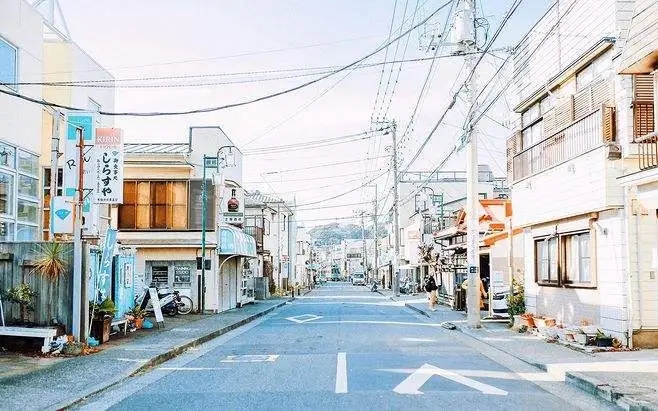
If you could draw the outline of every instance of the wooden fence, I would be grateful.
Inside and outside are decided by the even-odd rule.
[[[68,273],[53,282],[38,273],[34,273],[34,267],[31,263],[35,258],[41,243],[36,242],[16,243],[0,243],[0,292],[5,292],[11,288],[22,283],[28,284],[37,294],[34,301],[33,309],[28,316],[30,321],[39,325],[52,325],[54,321],[65,326],[67,332],[70,332],[72,321],[72,305],[73,285],[72,281],[73,263],[73,243],[65,243]],[[6,321],[20,319],[20,310],[18,305],[3,300],[3,304]]]

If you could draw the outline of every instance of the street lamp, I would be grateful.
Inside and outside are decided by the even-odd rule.
[[[202,197],[202,222],[201,245],[202,262],[201,267],[201,280],[197,286],[199,298],[199,313],[202,313],[205,308],[205,295],[206,247],[206,233],[207,229],[206,225],[207,203],[207,189],[206,168],[216,168],[217,172],[220,176],[219,180],[221,185],[222,179],[221,174],[224,167],[231,167],[235,165],[235,157],[232,149],[237,147],[231,145],[227,145],[219,148],[215,157],[204,155],[203,158]],[[219,242],[220,234],[218,231],[217,240],[217,251],[219,254],[220,246]],[[228,147],[229,153],[222,157],[222,151]],[[221,216],[220,221],[215,223],[221,227]]]

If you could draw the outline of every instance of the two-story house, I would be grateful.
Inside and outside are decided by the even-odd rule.
[[[187,143],[157,144],[125,144],[125,161],[123,203],[113,210],[113,220],[119,230],[118,238],[121,245],[136,248],[135,288],[153,285],[160,287],[172,287],[191,297],[197,308],[218,312],[234,308],[249,300],[249,287],[257,255],[254,238],[244,233],[241,228],[244,216],[241,184],[241,153],[219,127],[191,127]],[[206,179],[205,190],[205,225],[203,220],[204,162]]]
[[[627,256],[625,270],[627,277],[629,294],[627,299],[628,333],[633,336],[632,341],[635,346],[658,347],[658,278],[656,274],[658,267],[658,135],[655,128],[657,118],[656,103],[658,76],[658,4],[654,1],[636,0],[628,35],[620,61],[616,68],[621,75],[620,82],[632,86],[632,93],[625,94],[624,106],[633,108],[624,112],[626,118],[622,125],[623,131],[624,174],[619,179],[625,191],[625,213],[626,233],[625,252]]]
[[[288,282],[294,283],[294,269],[296,261],[296,228],[297,224],[294,218],[294,205],[290,202],[283,199],[273,194],[262,193],[258,190],[245,193],[245,232],[255,237],[258,257],[259,276],[268,278],[268,287],[272,290],[276,287],[286,290]]]
[[[613,0],[584,0],[573,2],[560,0],[555,3],[518,45],[514,58],[515,111],[518,121],[517,130],[508,142],[508,170],[514,204],[513,226],[523,229],[526,305],[529,312],[552,316],[566,324],[591,323],[625,343],[631,343],[628,331],[627,264],[628,254],[625,247],[627,229],[624,206],[624,192],[617,180],[623,171],[619,138],[624,132],[627,106],[625,98],[631,91],[630,84],[615,77],[614,67],[622,48],[632,12],[632,2]]]

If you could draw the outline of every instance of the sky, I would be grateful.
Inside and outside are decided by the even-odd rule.
[[[363,57],[385,43],[391,30],[394,37],[412,26],[446,3],[446,0],[278,0],[189,0],[184,2],[169,0],[111,1],[59,0],[73,40],[119,80],[114,111],[173,111],[222,105],[256,98],[297,86],[328,70],[314,67],[343,66]],[[390,204],[391,179],[386,174],[390,161],[391,136],[376,132],[351,138],[340,137],[373,131],[372,119],[396,120],[402,170],[406,167],[449,103],[451,95],[464,78],[462,57],[428,59],[434,56],[423,33],[442,33],[450,7],[445,7],[425,24],[389,47],[386,61],[424,58],[429,60],[382,65],[344,71],[300,90],[254,104],[206,114],[144,118],[119,117],[114,125],[123,129],[128,142],[186,142],[189,126],[219,125],[245,155],[243,183],[248,191],[274,192],[299,204],[297,219],[308,227],[335,221],[350,222],[358,209],[370,212],[375,188],[359,186],[377,183],[380,204]],[[497,176],[505,175],[505,140],[511,132],[503,126],[510,119],[509,102],[501,98],[479,125],[480,133],[479,162],[489,164]],[[459,100],[408,170],[434,170],[446,153],[456,145],[467,110],[463,101]],[[506,24],[492,49],[515,45],[553,3],[548,0],[524,0]],[[510,80],[506,70],[492,82],[491,77],[507,55],[504,50],[485,57],[477,70],[479,87],[494,86]],[[512,0],[482,0],[478,2],[480,17],[487,18],[492,36],[512,4]],[[272,147],[335,138],[340,143],[306,150],[272,150]],[[465,170],[463,149],[447,162],[443,170]],[[377,63],[385,60],[384,50],[364,62]],[[166,80],[145,80],[164,76],[184,77]],[[420,92],[430,73],[422,98]],[[413,123],[409,121],[418,103]]]

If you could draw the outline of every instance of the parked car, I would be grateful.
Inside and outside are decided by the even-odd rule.
[[[509,294],[509,290],[505,290],[507,291],[494,292],[492,296],[492,313],[494,317],[500,317],[507,318],[509,317],[508,310],[507,301],[507,297]]]
[[[351,277],[352,277],[352,284],[355,285],[366,285],[365,274],[363,273],[353,273]]]

